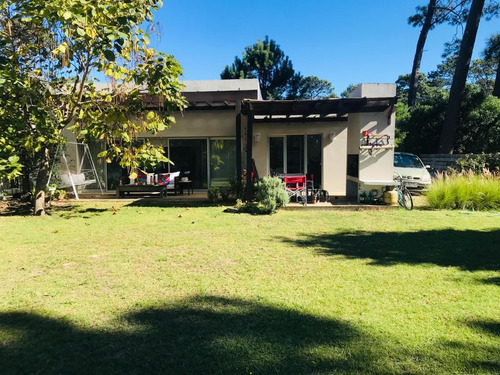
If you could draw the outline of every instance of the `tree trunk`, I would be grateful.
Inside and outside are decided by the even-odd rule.
[[[42,155],[42,159],[40,163],[40,168],[38,172],[35,187],[34,210],[34,215],[38,216],[45,215],[45,190],[47,183],[48,175],[50,166],[50,162],[49,149],[45,148],[41,154]]]
[[[497,71],[494,86],[492,95],[496,96],[496,97],[500,98],[500,62],[499,60],[497,67]]]
[[[437,0],[430,0],[427,10],[425,19],[419,37],[416,48],[410,80],[408,98],[408,106],[414,106],[416,102],[417,91],[418,87],[418,78],[420,71],[420,67],[427,36],[430,29],[431,29]]]
[[[442,130],[440,138],[439,153],[444,154],[453,154],[457,126],[459,119],[462,97],[464,90],[472,54],[478,28],[480,21],[485,0],[473,0],[471,5],[461,46],[457,61],[449,98]]]

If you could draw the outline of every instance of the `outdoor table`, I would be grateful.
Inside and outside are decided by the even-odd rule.
[[[130,192],[138,192],[142,193],[151,192],[160,192],[161,199],[167,196],[167,184],[163,185],[121,185],[117,186],[116,191],[116,197],[124,197],[126,193],[130,194]]]
[[[180,191],[182,195],[185,187],[189,196],[190,193],[193,194],[193,181],[191,180],[185,180],[181,179],[177,181],[180,187]]]

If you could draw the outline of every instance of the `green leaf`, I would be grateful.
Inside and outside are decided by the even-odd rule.
[[[115,56],[113,52],[114,51],[109,50],[105,50],[104,53],[104,55],[108,61],[113,61],[111,62],[115,61]]]
[[[69,11],[65,11],[63,14],[63,18],[66,20],[70,19],[72,17],[72,13]]]
[[[151,120],[155,117],[155,113],[153,111],[149,111],[151,112],[148,112],[147,117],[146,115],[147,120]]]
[[[92,27],[86,27],[85,31],[87,35],[93,39],[95,39],[95,38],[97,34],[94,28]]]

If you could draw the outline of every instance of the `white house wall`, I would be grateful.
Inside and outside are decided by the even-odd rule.
[[[234,110],[214,110],[206,111],[202,110],[190,111],[186,111],[182,114],[178,113],[175,116],[177,122],[168,129],[161,132],[154,136],[148,133],[141,134],[140,137],[155,138],[153,137],[187,138],[216,137],[235,137],[235,119],[236,115]]]
[[[393,174],[394,149],[376,149],[368,150],[359,148],[363,143],[363,131],[376,134],[386,134],[390,136],[389,144],[394,146],[395,128],[395,113],[388,109],[387,111],[374,113],[358,113],[349,115],[348,154],[359,154],[358,177],[347,176],[349,183],[348,194],[359,194],[364,191],[371,191],[376,190],[381,194],[386,185],[392,184]],[[350,98],[361,97],[373,98],[380,97],[396,97],[396,85],[392,83],[365,83],[358,86],[349,96]],[[355,192],[352,191],[353,184],[357,187]]]
[[[359,113],[350,115],[350,122],[348,140],[348,150],[349,154],[359,154],[358,177],[347,176],[347,180],[350,180],[347,194],[350,196],[357,196],[361,193],[364,192],[377,190],[379,195],[381,195],[385,187],[393,182],[393,173],[394,149],[360,149],[360,145],[364,143],[362,132],[366,131],[377,134],[386,134],[390,136],[390,145],[394,145],[395,125],[395,113],[389,115],[387,111],[378,113]]]
[[[369,150],[360,150],[359,157],[359,179],[362,181],[393,181],[393,169],[394,153],[393,149],[375,149],[370,152]],[[388,114],[383,112],[381,113],[364,113],[360,114],[360,129],[358,132],[358,146],[362,141],[362,132],[366,131],[377,134],[386,134],[390,136],[390,143],[394,145],[394,118],[388,125]]]
[[[323,147],[322,156],[322,188],[328,191],[330,195],[337,195],[341,196],[345,195],[346,183],[347,147],[347,122],[340,122],[336,123],[323,123],[311,124],[313,123],[254,124],[254,134],[260,134],[260,141],[253,143],[253,155],[259,176],[270,175],[269,164],[269,138],[290,135],[310,135],[321,134]],[[333,140],[329,139],[332,132]]]

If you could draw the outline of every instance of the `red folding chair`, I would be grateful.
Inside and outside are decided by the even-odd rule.
[[[306,177],[305,175],[301,176],[286,176],[285,174],[284,181],[285,185],[285,189],[287,192],[290,198],[295,197],[296,201],[297,202],[301,201],[303,205],[307,205],[307,188]]]

